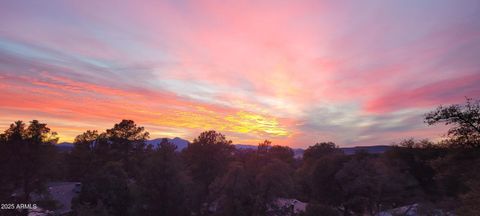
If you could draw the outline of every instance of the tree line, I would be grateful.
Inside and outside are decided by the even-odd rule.
[[[29,203],[32,193],[45,193],[47,182],[56,181],[82,182],[82,190],[72,202],[73,208],[71,215],[186,215],[324,215],[328,216],[377,215],[382,211],[416,204],[419,215],[480,215],[480,102],[469,99],[463,105],[441,106],[425,115],[425,122],[430,125],[441,124],[449,125],[448,137],[438,142],[408,139],[393,146],[383,154],[371,154],[365,151],[359,151],[352,155],[347,155],[333,142],[320,142],[307,148],[301,158],[296,158],[291,147],[275,145],[266,139],[255,149],[238,149],[222,134],[215,131],[204,131],[180,152],[175,145],[164,139],[157,145],[147,145],[148,132],[130,120],[124,120],[103,132],[89,130],[77,136],[72,150],[63,152],[54,147],[58,140],[56,133],[51,131],[46,124],[33,120],[28,125],[20,121],[14,123],[0,135],[0,202],[5,203],[14,202]],[[288,206],[283,206],[278,203],[279,198],[295,199],[307,203],[306,212],[295,212]],[[53,201],[46,200],[38,203],[42,208],[51,209],[59,208]],[[20,192],[20,196],[12,198],[13,192]]]

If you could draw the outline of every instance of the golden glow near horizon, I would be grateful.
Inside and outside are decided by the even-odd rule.
[[[282,126],[276,118],[258,114],[242,111],[230,114],[221,113],[203,108],[197,108],[196,112],[177,111],[173,111],[167,115],[161,117],[152,122],[159,125],[184,128],[201,129],[211,129],[230,132],[246,134],[250,133],[254,134],[263,135],[270,137],[287,137],[290,133],[285,126]]]
[[[172,112],[167,115],[159,114],[160,118],[145,123],[148,125],[160,125],[163,127],[182,128],[186,128],[203,130],[207,130],[211,129],[226,132],[230,132],[240,134],[246,134],[257,135],[260,137],[269,137],[273,139],[291,136],[292,132],[282,125],[276,118],[244,111],[240,111],[226,115],[222,113],[217,113],[206,109],[203,107],[195,112],[186,112],[176,111]],[[61,142],[69,142],[73,141],[75,137],[83,132],[77,128],[68,128],[54,127],[51,129],[65,132],[58,134]],[[163,132],[151,131],[152,138],[165,137],[180,137],[184,134],[177,132]],[[256,144],[260,139],[250,139],[246,140],[240,139],[235,140],[242,143],[245,142]],[[96,129],[101,132],[108,128],[108,126],[103,129]],[[150,126],[146,126],[147,131]]]
[[[226,117],[225,118],[226,121],[231,123],[232,126],[230,126],[232,132],[245,133],[254,133],[265,134],[273,136],[284,137],[288,136],[290,133],[287,129],[281,126],[277,119],[257,114],[241,111]]]

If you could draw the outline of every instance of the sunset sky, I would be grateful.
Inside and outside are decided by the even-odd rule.
[[[58,0],[44,1],[0,0],[0,129],[5,130],[13,121],[38,119],[59,133],[60,141],[72,141],[75,136],[89,129],[105,130],[123,119],[131,119],[148,130],[152,138],[179,137],[191,140],[202,131],[212,129],[222,132],[235,143],[255,144],[264,139],[272,140],[274,144],[305,147],[320,141],[332,141],[342,146],[390,144],[409,137],[437,139],[446,133],[445,127],[426,126],[423,122],[423,114],[441,104],[461,103],[468,97],[480,99],[480,0],[437,0],[299,1],[274,0],[270,1],[123,1],[115,0],[89,1],[85,0],[73,1]]]

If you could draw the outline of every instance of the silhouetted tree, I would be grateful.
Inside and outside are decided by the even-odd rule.
[[[94,174],[90,175],[83,181],[81,193],[80,193],[78,198],[74,204],[74,208],[77,209],[81,208],[87,205],[94,209],[100,209],[103,213],[105,208],[109,215],[128,215],[132,205],[132,198],[129,186],[131,184],[127,174],[124,170],[122,164],[119,162],[109,162],[103,167],[96,169]],[[98,205],[101,203],[102,208]]]
[[[326,205],[335,206],[340,206],[344,197],[344,195],[340,184],[335,177],[341,169],[347,158],[341,154],[333,154],[329,155],[325,155],[314,162],[304,179],[307,184],[306,189],[307,189],[306,193],[309,193],[310,202],[311,201]]]
[[[480,159],[480,100],[467,99],[466,104],[456,104],[448,106],[440,106],[435,110],[425,115],[425,122],[431,125],[441,123],[452,126],[448,131],[449,139],[442,142],[441,146],[445,148],[446,154],[431,162],[432,167],[435,171],[435,178],[439,186],[439,191],[444,195],[443,200],[450,199],[450,205],[446,205],[446,208],[455,209],[460,205],[466,205],[462,208],[462,214],[469,215],[469,214],[476,215],[471,211],[465,211],[473,206],[471,201],[476,200],[472,193],[480,184],[478,173],[478,166]],[[465,201],[467,196],[470,201]],[[462,196],[462,200],[457,198]]]
[[[15,188],[16,187],[15,182],[16,172],[11,168],[12,158],[11,150],[9,144],[9,143],[13,137],[7,137],[7,134],[2,133],[0,136],[0,173],[3,175],[0,178],[0,201],[3,203],[8,203],[6,202]]]
[[[357,152],[353,158],[344,164],[342,169],[335,175],[335,178],[341,186],[341,189],[344,197],[342,204],[344,215],[350,215],[350,211],[357,215],[376,215],[381,211],[401,206],[407,204],[412,204],[404,199],[414,197],[415,191],[409,188],[415,188],[417,183],[414,178],[407,174],[399,172],[395,167],[388,166],[383,159],[375,155],[371,155],[365,152]]]
[[[212,196],[211,198],[214,203],[214,215],[237,215],[242,216],[253,215],[255,200],[255,186],[252,177],[242,162],[234,162],[229,165],[228,171],[222,177],[217,179],[211,186]]]
[[[300,168],[296,172],[296,181],[300,198],[304,200],[315,202],[326,205],[339,205],[342,195],[339,191],[340,190],[339,185],[335,180],[334,175],[342,168],[342,164],[347,160],[341,149],[332,142],[322,142],[309,147],[304,151],[303,158],[303,162]]]
[[[277,206],[277,198],[288,198],[292,196],[294,189],[294,182],[293,177],[294,169],[293,165],[294,159],[294,153],[292,149],[286,146],[272,145],[271,141],[267,140],[259,144],[256,153],[256,157],[252,157],[247,166],[250,171],[253,175],[254,189],[254,203],[255,203],[253,211],[254,215],[264,215],[287,214],[283,206]]]
[[[256,152],[257,160],[259,160],[255,162],[266,164],[273,160],[280,160],[292,166],[295,161],[294,156],[294,152],[289,146],[272,145],[272,142],[268,140],[264,140],[263,142],[258,144]]]
[[[327,155],[336,154],[343,154],[342,150],[336,145],[332,142],[323,142],[319,143],[314,144],[316,145],[310,146],[304,151],[303,158],[306,161],[311,160],[315,160]]]
[[[457,198],[469,192],[473,184],[473,186],[480,181],[477,174],[479,169],[478,166],[480,159],[480,148],[459,148],[454,147],[448,148],[448,152],[443,156],[436,159],[430,162],[431,166],[434,170],[435,174],[434,178],[438,186],[437,193],[439,194],[439,198],[444,200],[449,199],[454,199],[449,201],[450,205],[446,202],[444,208],[449,209],[447,208],[453,209],[457,208],[460,203],[456,202],[460,200]]]
[[[134,203],[132,192],[136,185],[144,164],[143,162],[147,157],[146,141],[149,135],[143,128],[138,126],[131,120],[124,120],[99,135],[97,131],[88,131],[76,137],[74,144],[74,148],[68,156],[69,169],[70,177],[74,180],[81,180],[83,184],[81,194],[75,203],[76,209],[83,207],[87,207],[93,211],[102,213],[104,208],[109,214],[116,215],[126,215],[133,212]],[[97,205],[101,202],[101,206]]]
[[[7,188],[4,192],[11,193],[13,189],[20,188],[22,201],[27,203],[30,199],[30,194],[35,191],[40,192],[44,189],[46,181],[52,178],[55,174],[52,169],[55,163],[53,160],[56,156],[56,150],[54,146],[58,139],[55,132],[51,132],[50,128],[36,120],[32,120],[27,128],[23,121],[18,121],[11,125],[1,136],[1,147],[2,161],[5,166],[2,166],[2,187]]]
[[[104,132],[87,131],[75,138],[73,151],[59,154],[53,146],[57,141],[56,134],[43,124],[34,120],[28,126],[20,121],[13,123],[0,137],[0,201],[6,201],[14,191],[20,192],[22,202],[28,202],[32,192],[42,192],[47,181],[59,179],[66,175],[71,180],[83,182],[82,191],[73,203],[76,215],[243,215],[264,216],[294,215],[291,206],[280,205],[279,198],[295,198],[309,203],[305,215],[376,215],[382,211],[416,203],[420,214],[430,215],[439,213],[439,209],[460,215],[480,215],[479,205],[480,177],[480,102],[468,99],[465,105],[442,106],[425,115],[425,122],[431,125],[441,123],[451,125],[448,139],[435,143],[426,140],[416,141],[412,139],[403,141],[382,154],[370,154],[364,150],[348,156],[333,142],[322,142],[309,147],[304,151],[303,158],[295,158],[291,147],[274,145],[268,140],[263,141],[256,149],[236,149],[225,136],[214,131],[204,131],[179,154],[175,145],[165,139],[156,147],[146,144],[149,134],[143,127],[137,126],[132,120],[124,120]],[[67,165],[68,175],[61,165],[65,161]]]
[[[225,173],[228,167],[229,162],[233,159],[233,154],[235,147],[231,144],[232,142],[226,139],[225,136],[214,131],[207,131],[201,133],[188,147],[183,150],[182,154],[186,165],[194,184],[193,193],[194,193],[192,203],[194,211],[198,213],[206,209],[201,206],[208,206],[207,199],[206,199],[210,194],[209,188],[213,181]]]
[[[186,188],[187,180],[178,154],[176,150],[177,147],[166,139],[163,139],[159,145],[144,162],[144,165],[141,170],[141,174],[138,180],[139,193],[137,210],[134,214],[143,215],[187,215],[188,212],[186,208]]]
[[[261,156],[265,156],[267,155],[270,148],[271,148],[271,144],[272,142],[268,140],[264,140],[263,142],[258,144],[257,149],[257,155]]]
[[[98,140],[99,136],[98,132],[96,130],[92,131],[89,130],[84,133],[76,137],[74,141],[74,145],[73,149],[69,154],[67,158],[68,168],[69,174],[69,178],[75,181],[79,181],[85,177],[92,170],[95,165],[95,146]]]
[[[447,134],[455,141],[451,144],[458,145],[461,147],[480,147],[480,100],[473,101],[472,99],[467,99],[466,103],[463,105],[456,104],[448,106],[440,106],[435,110],[431,112],[426,114],[425,118],[425,122],[430,125],[441,123],[448,125],[452,125]]]
[[[235,153],[234,162],[230,163],[228,170],[221,178],[217,178],[211,187],[212,194],[211,199],[215,210],[214,215],[285,215],[283,206],[278,206],[276,199],[289,197],[292,195],[294,186],[293,181],[293,168],[291,164],[293,160],[293,152],[290,148],[283,146],[272,146],[270,141],[267,140],[259,144],[258,150],[237,150]]]
[[[146,145],[146,141],[149,137],[149,133],[145,131],[144,127],[140,127],[135,124],[132,120],[123,120],[119,123],[114,125],[113,129],[108,129],[105,134],[106,141],[107,141],[110,147],[109,152],[110,157],[114,161],[121,161],[125,170],[130,177],[133,176],[138,169],[144,158],[144,153]]]
[[[291,165],[294,163],[294,152],[290,147],[286,146],[273,145],[268,151],[268,156],[272,159],[276,159],[284,162]]]
[[[293,171],[290,165],[282,161],[278,160],[272,160],[267,164],[263,166],[259,164],[261,167],[258,174],[256,176],[255,181],[256,195],[255,204],[254,215],[267,215],[268,211],[282,210],[281,207],[276,205],[276,199],[279,198],[289,197],[292,193],[294,188],[293,175]]]
[[[384,154],[386,161],[401,172],[405,172],[414,177],[425,197],[416,197],[418,198],[433,201],[441,195],[438,186],[439,186],[436,177],[436,171],[431,163],[447,154],[447,149],[446,149],[427,140],[416,141],[412,139],[407,139],[394,146]]]

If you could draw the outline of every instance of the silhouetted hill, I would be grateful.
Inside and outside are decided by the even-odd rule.
[[[188,146],[189,141],[188,141],[184,139],[179,138],[179,137],[172,138],[174,139],[167,138],[168,141],[177,146],[177,151],[181,151],[182,150]],[[159,145],[163,138],[156,138],[158,139],[149,140],[148,139],[147,144],[150,144],[156,147],[157,146]]]
[[[189,141],[182,139],[178,137],[172,138],[174,139],[167,138],[167,140],[177,146],[177,150],[180,151],[188,146]],[[67,142],[63,142],[56,145],[56,147],[61,151],[70,151],[73,147],[73,143]],[[146,144],[150,144],[156,147],[157,146],[159,145],[163,138],[156,138],[158,139],[148,140],[147,140]]]
[[[56,145],[56,147],[57,147],[59,151],[63,152],[64,151],[69,151],[73,148],[73,144],[68,142],[63,142]]]
[[[234,144],[237,149],[249,149],[256,150],[257,148],[257,146],[255,145],[237,144]],[[299,148],[295,148],[293,149],[294,153],[294,157],[299,158],[297,157],[302,157],[303,155],[304,149]]]
[[[362,150],[367,152],[371,154],[379,154],[383,153],[392,147],[390,146],[382,145],[378,145],[376,146],[366,146],[348,147],[344,147],[340,148],[345,154],[349,155],[353,154],[357,151],[361,151]],[[239,149],[256,149],[257,147],[258,146],[251,145],[239,144],[235,144],[235,146]],[[295,156],[295,157],[299,157],[303,156],[304,149],[300,148],[295,148],[293,149]]]
[[[391,146],[381,145],[375,146],[368,146],[346,147],[341,148],[345,154],[349,155],[353,154],[357,151],[365,151],[372,154],[380,154],[386,151],[391,148]],[[181,151],[188,146],[189,141],[178,137],[172,138],[174,139],[167,138],[170,142],[177,146],[177,151]],[[56,145],[60,151],[68,151],[73,148],[73,144],[68,142],[63,142]],[[234,144],[237,149],[250,149],[254,150],[257,149],[257,145],[238,144]],[[145,143],[155,146],[155,147],[159,145],[163,138],[156,138],[158,139],[149,140]],[[298,148],[293,148],[295,157],[302,157],[304,149]]]
[[[257,148],[257,146],[255,145],[237,144],[234,144],[237,149],[251,149],[256,150]]]
[[[345,154],[349,155],[353,154],[357,151],[365,151],[371,154],[379,154],[383,153],[391,148],[391,146],[382,145],[378,145],[376,146],[363,146],[351,147],[347,147],[341,148],[344,152]]]

